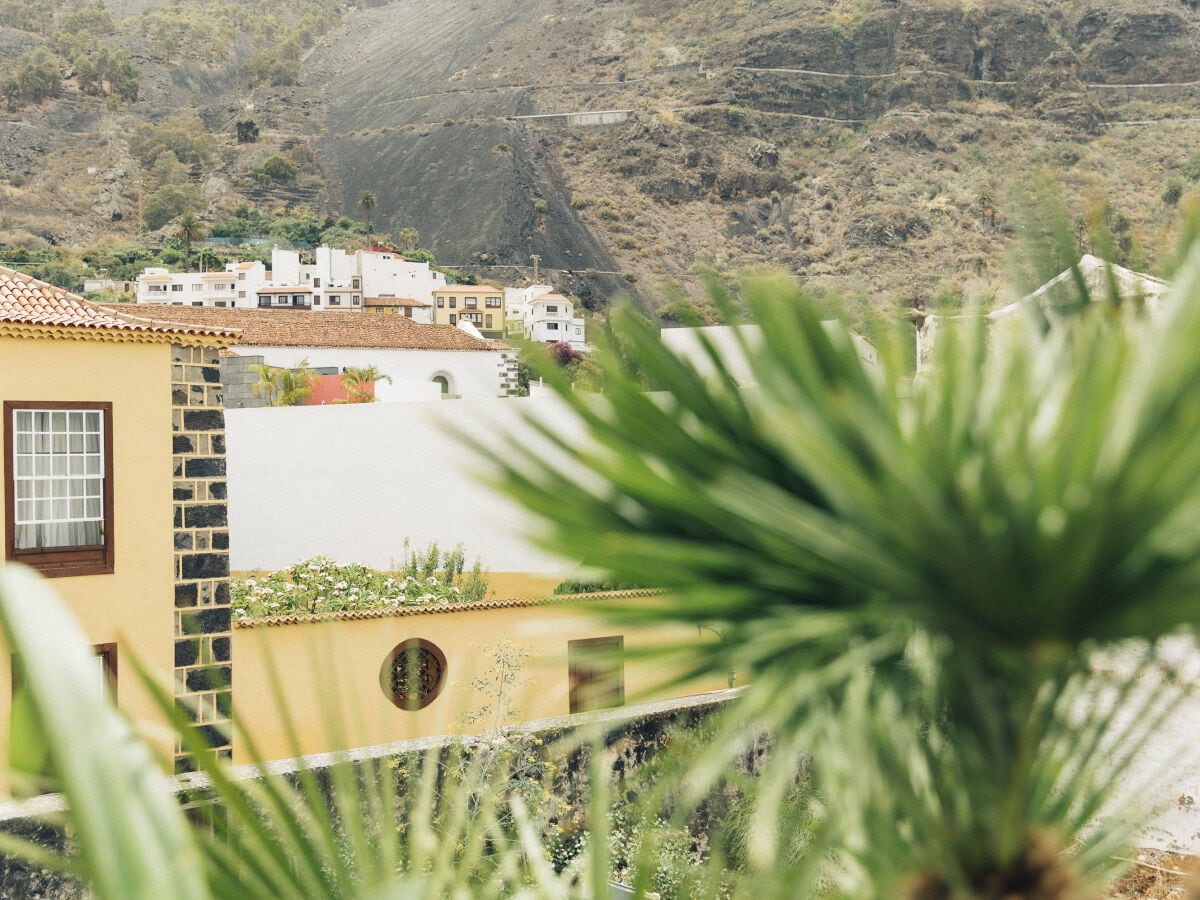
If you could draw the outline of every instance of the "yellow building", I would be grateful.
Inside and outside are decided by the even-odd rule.
[[[237,713],[252,733],[258,751],[270,759],[454,733],[482,733],[503,725],[729,688],[735,673],[664,687],[680,670],[651,653],[666,646],[698,649],[717,639],[714,631],[699,632],[692,626],[631,629],[612,625],[587,606],[656,603],[656,592],[640,590],[581,599],[560,597],[485,601],[246,619],[234,622],[234,654],[238,661]],[[244,746],[234,748],[234,762],[251,762]],[[269,687],[281,685],[278,697]]]
[[[463,285],[457,284],[434,290],[434,323],[454,325],[464,321],[469,322],[485,337],[497,339],[504,337],[504,299],[503,290],[489,285]]]
[[[0,480],[0,505],[4,518],[4,560],[29,565],[47,577],[89,635],[120,707],[135,719],[152,716],[151,702],[134,679],[122,675],[122,660],[138,659],[151,669],[179,679],[178,696],[196,705],[199,722],[215,747],[231,750],[222,726],[228,723],[231,699],[231,656],[223,415],[218,365],[218,350],[235,342],[238,332],[218,328],[164,324],[106,308],[0,266],[0,392],[3,476]],[[12,666],[0,661],[0,714],[6,719],[12,693]]]

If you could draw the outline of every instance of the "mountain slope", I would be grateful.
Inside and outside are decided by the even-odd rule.
[[[371,219],[385,232],[413,225],[440,260],[498,279],[526,274],[530,259],[536,253],[562,286],[598,307],[619,289],[634,289],[650,307],[670,299],[672,283],[696,293],[698,271],[728,272],[747,266],[780,266],[823,288],[869,297],[873,305],[957,305],[975,297],[990,300],[1003,279],[1002,256],[1012,237],[1004,212],[1008,190],[1042,170],[1063,184],[1084,245],[1089,224],[1108,222],[1125,262],[1154,268],[1171,229],[1197,137],[1195,80],[1200,80],[1200,13],[1178,0],[958,2],[954,0],[747,0],[743,3],[617,0],[401,0],[352,12],[320,34],[299,67],[298,85],[241,89],[234,71],[256,48],[234,42],[225,62],[165,62],[134,53],[143,74],[142,101],[117,110],[81,100],[54,101],[0,123],[0,170],[8,175],[0,241],[29,233],[76,245],[137,222],[145,172],[128,156],[126,138],[138,121],[193,107],[223,140],[221,158],[202,174],[211,218],[245,198],[267,209],[296,203],[357,216],[356,198],[367,189],[379,198]],[[248,175],[267,155],[299,145],[315,151],[295,185],[264,184]],[[557,113],[627,109],[624,122],[579,128]],[[260,144],[237,146],[232,122],[247,114],[264,129]],[[32,41],[28,34],[4,32],[0,46]]]

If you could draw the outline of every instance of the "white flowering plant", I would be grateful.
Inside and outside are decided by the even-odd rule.
[[[444,554],[438,552],[436,544],[423,553],[410,553],[406,542],[404,565],[400,571],[391,573],[356,564],[343,565],[328,557],[320,556],[301,561],[286,569],[230,582],[234,619],[299,614],[315,614],[341,611],[477,601],[487,597],[488,584],[487,575],[478,560],[470,570],[464,570],[465,555],[461,546]]]

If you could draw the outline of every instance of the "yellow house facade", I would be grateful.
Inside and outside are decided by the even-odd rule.
[[[239,620],[234,625],[234,655],[238,662],[237,708],[260,753],[269,760],[455,733],[480,734],[505,725],[725,689],[737,679],[735,674],[664,687],[679,669],[653,651],[667,646],[695,649],[717,637],[689,626],[634,629],[613,624],[588,606],[654,603],[655,591],[632,591],[586,598],[516,599]],[[251,762],[244,746],[234,747],[234,762]]]
[[[498,339],[504,336],[504,299],[503,290],[489,285],[461,285],[457,284],[434,290],[434,324],[456,325],[460,322],[470,322],[486,337]]]
[[[4,456],[0,486],[5,562],[27,564],[47,577],[89,635],[118,705],[135,720],[154,718],[151,703],[126,665],[135,657],[155,671],[178,678],[178,694],[196,701],[204,726],[228,720],[228,690],[215,687],[222,678],[228,684],[229,630],[227,561],[212,558],[213,545],[227,544],[223,499],[224,451],[219,379],[213,379],[219,349],[236,340],[236,332],[157,323],[108,310],[12,270],[0,267],[0,426]],[[0,656],[0,714],[6,721],[13,691],[13,660]]]

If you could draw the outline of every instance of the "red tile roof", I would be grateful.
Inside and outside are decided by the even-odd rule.
[[[137,309],[140,316],[165,323],[176,322],[199,326],[237,329],[241,331],[240,347],[267,347],[409,349],[471,351],[494,351],[510,349],[507,345],[496,341],[478,339],[453,326],[421,324],[402,316],[367,315],[349,311],[322,311],[139,304]]]
[[[402,307],[428,307],[432,304],[412,298],[401,298],[386,296],[380,297],[367,297],[363,298],[363,305],[370,307],[385,307],[389,306]]]
[[[86,329],[172,336],[221,337],[235,338],[237,332],[213,323],[177,324],[163,321],[152,322],[126,312],[119,307],[97,304],[55,286],[39,281],[26,274],[0,266],[0,325],[33,326],[68,329]]]

